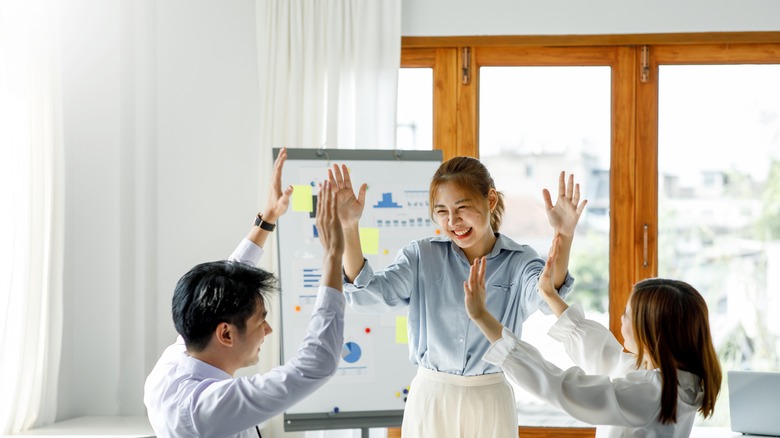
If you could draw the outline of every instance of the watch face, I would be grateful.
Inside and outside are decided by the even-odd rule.
[[[262,217],[263,216],[260,215],[256,216],[254,223],[255,226],[259,226],[262,222]]]

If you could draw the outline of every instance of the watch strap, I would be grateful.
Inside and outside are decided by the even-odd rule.
[[[255,219],[254,225],[259,227],[264,230],[271,232],[275,229],[276,225],[276,224],[265,221],[262,218],[262,213],[258,213]]]

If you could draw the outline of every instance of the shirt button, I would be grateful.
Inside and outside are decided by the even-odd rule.
[[[464,341],[463,337],[462,339],[461,337],[459,340],[460,343],[463,343]]]

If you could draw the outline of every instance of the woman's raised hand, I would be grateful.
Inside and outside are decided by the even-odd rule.
[[[485,315],[486,311],[485,270],[486,272],[486,257],[475,258],[470,267],[469,276],[464,283],[464,298],[466,310],[469,316],[473,320],[479,320]]]
[[[587,202],[587,200],[580,201],[580,186],[574,182],[574,175],[570,174],[568,178],[568,184],[564,170],[559,175],[559,186],[558,195],[555,204],[553,205],[550,193],[547,189],[543,189],[543,196],[550,225],[555,229],[556,233],[568,237],[573,237],[574,231]]]
[[[357,197],[353,189],[352,183],[347,166],[343,164],[341,166],[334,164],[332,169],[328,169],[329,180],[335,190],[338,204],[338,213],[343,227],[357,226],[365,205],[365,197],[367,186],[365,182],[360,186]]]

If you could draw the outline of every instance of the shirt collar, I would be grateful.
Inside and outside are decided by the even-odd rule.
[[[214,379],[223,380],[232,378],[232,376],[223,370],[186,354],[186,358],[181,363],[181,368],[184,373],[196,375],[204,378],[205,379]]]
[[[695,405],[700,405],[703,399],[703,392],[701,384],[701,378],[693,373],[677,369],[678,385],[678,397],[682,398],[687,403]]]
[[[525,250],[526,245],[519,244],[508,237],[500,233],[494,233],[497,239],[491,251],[487,256],[488,259],[498,256],[503,250],[510,251],[516,251],[521,252]],[[432,241],[437,242],[449,243],[452,250],[465,259],[465,255],[460,247],[457,246],[449,237],[443,236],[437,236],[432,238]]]

